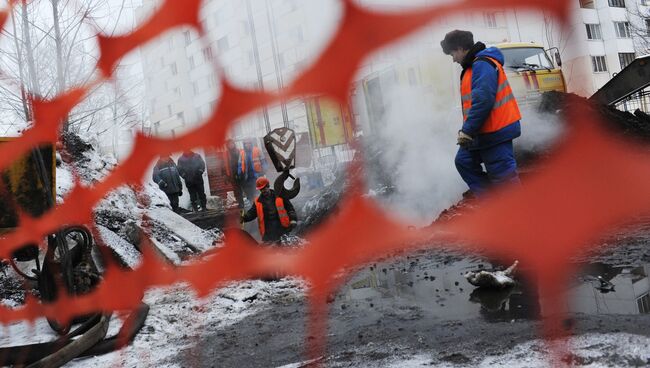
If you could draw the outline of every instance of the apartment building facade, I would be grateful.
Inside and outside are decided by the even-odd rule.
[[[211,62],[215,57],[226,76],[237,85],[248,88],[276,89],[288,83],[316,55],[329,31],[338,24],[334,14],[329,30],[322,22],[312,21],[313,14],[327,14],[308,3],[295,0],[259,1],[210,1],[205,2],[200,16],[209,36],[203,40],[191,29],[170,32],[142,51],[149,114],[152,133],[165,136],[174,136],[202,121],[211,114],[219,98],[218,77]],[[573,18],[567,27],[563,27],[556,21],[539,14],[511,10],[467,12],[437,21],[416,36],[419,47],[393,47],[378,52],[364,62],[357,76],[357,87],[353,92],[354,101],[364,106],[368,99],[362,81],[378,77],[400,63],[406,71],[404,77],[415,84],[426,85],[442,106],[454,103],[456,96],[448,92],[457,90],[456,68],[440,50],[439,41],[446,31],[457,28],[470,29],[482,41],[489,44],[504,42],[537,42],[549,48],[558,46],[564,62],[563,68],[569,91],[588,96],[597,90],[636,57],[646,53],[645,41],[650,24],[647,17],[650,0],[572,0]],[[235,138],[264,135],[267,130],[285,125],[300,131],[308,131],[306,106],[302,100],[292,100],[281,106],[273,106],[244,118],[230,133]],[[140,21],[155,8],[157,1],[145,0],[137,15]],[[372,120],[370,116],[359,116],[362,126]],[[366,0],[359,3],[371,5],[382,2],[378,0]],[[358,114],[365,115],[365,111],[354,111]],[[446,94],[449,101],[441,97]]]
[[[190,28],[165,34],[157,41],[143,49],[142,56],[152,134],[174,136],[205,120],[213,112],[219,98],[220,78],[219,71],[237,86],[250,89],[276,90],[287,84],[305,62],[312,37],[315,32],[305,20],[309,18],[304,13],[307,9],[296,0],[272,1],[222,1],[210,0],[205,2],[201,14],[201,20],[208,34],[203,40]],[[262,136],[268,130],[286,125],[299,131],[307,131],[307,117],[302,100],[292,100],[276,106],[272,106],[242,119],[230,133],[235,138]],[[158,2],[146,0],[138,11],[138,18],[143,19],[153,11]]]

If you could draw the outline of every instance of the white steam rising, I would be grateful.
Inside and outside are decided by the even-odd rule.
[[[538,113],[534,107],[524,107],[520,109],[523,117],[521,121],[522,127],[522,135],[514,141],[516,150],[522,150],[538,152],[548,149],[561,135],[564,130],[564,126],[559,115],[548,113]]]
[[[417,88],[394,87],[387,90],[385,94],[385,112],[372,138],[371,144],[380,144],[382,166],[388,169],[391,174],[394,191],[383,202],[391,213],[395,213],[410,223],[421,225],[429,224],[443,211],[459,201],[462,193],[468,189],[455,168],[454,159],[458,148],[456,144],[457,131],[461,128],[462,117],[458,107],[450,106],[441,109],[438,103],[436,107],[432,102],[432,96]],[[515,140],[515,150],[539,152],[546,149],[557,140],[563,130],[559,117],[553,114],[539,113],[533,108],[522,108],[522,136]]]
[[[410,222],[422,225],[429,223],[438,216],[441,211],[456,203],[467,188],[456,171],[454,160],[457,148],[455,144],[461,118],[451,111],[445,112],[436,111],[431,101],[430,95],[427,97],[423,90],[397,87],[387,91],[385,113],[373,143],[381,145],[381,161],[384,166],[393,170],[392,177],[395,191],[385,202],[390,209]]]

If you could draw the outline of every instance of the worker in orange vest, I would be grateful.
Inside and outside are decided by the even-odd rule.
[[[252,140],[246,140],[244,143],[244,148],[240,152],[238,162],[238,174],[241,181],[243,190],[251,204],[254,201],[257,194],[256,189],[256,180],[260,177],[264,176],[267,164],[260,148],[254,146]]]
[[[226,177],[228,181],[232,186],[234,195],[240,209],[244,209],[244,205],[242,187],[242,181],[239,174],[239,164],[240,150],[238,150],[233,140],[230,139],[226,141],[226,146],[223,152],[222,160],[223,164],[222,168],[222,172]]]
[[[289,200],[276,195],[274,191],[270,188],[269,180],[265,177],[261,177],[256,180],[256,189],[260,191],[259,197],[255,199],[254,203],[248,211],[242,214],[241,219],[242,223],[251,221],[257,218],[258,220],[259,231],[263,242],[270,243],[278,243],[283,235],[288,233],[297,225],[297,216],[294,208]]]
[[[479,195],[492,185],[507,182],[519,182],[513,146],[513,140],[521,135],[521,114],[504,70],[504,56],[497,47],[488,48],[481,42],[474,43],[473,34],[468,31],[456,30],[446,34],[441,44],[444,53],[452,56],[453,61],[461,65],[463,69],[461,76],[461,96],[463,120],[462,128],[458,133],[457,143],[459,147],[455,161],[458,172],[469,187],[472,194]],[[483,170],[482,163],[487,170]]]

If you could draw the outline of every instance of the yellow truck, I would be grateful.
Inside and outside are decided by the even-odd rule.
[[[550,91],[557,91],[566,92],[566,85],[561,69],[561,60],[556,48],[553,61],[543,46],[535,43],[502,43],[495,45],[503,52],[505,59],[505,70],[518,102],[521,106],[533,105],[538,104],[542,93]]]

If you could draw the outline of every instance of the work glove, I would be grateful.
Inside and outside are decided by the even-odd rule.
[[[163,189],[167,187],[169,185],[163,180],[161,180],[158,184],[160,189]]]
[[[239,218],[240,224],[244,224],[245,222],[244,214],[242,210],[242,213],[240,215],[240,220]]]
[[[292,230],[297,226],[297,222],[295,221],[290,221],[289,228],[291,230]]]
[[[460,130],[458,133],[457,144],[461,146],[462,147],[466,147],[470,146],[473,142],[473,138],[469,135]]]

